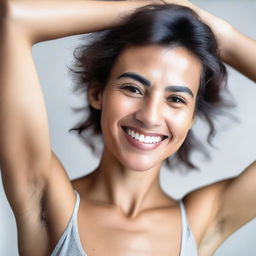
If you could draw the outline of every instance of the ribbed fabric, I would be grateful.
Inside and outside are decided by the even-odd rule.
[[[79,235],[77,221],[77,215],[80,201],[80,197],[77,191],[75,191],[76,195],[76,201],[74,209],[70,220],[66,229],[59,240],[52,253],[51,256],[88,256],[82,247]],[[184,205],[180,199],[179,203],[181,211],[182,225],[182,230],[181,247],[179,256],[198,256],[197,252],[196,245],[193,235],[187,222],[186,213]]]

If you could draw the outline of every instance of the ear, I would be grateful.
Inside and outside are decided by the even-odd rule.
[[[94,109],[101,110],[102,108],[102,90],[98,87],[96,86],[92,86],[88,91],[88,101],[91,107],[96,108]]]

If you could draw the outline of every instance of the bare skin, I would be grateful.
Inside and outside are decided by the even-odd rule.
[[[79,232],[84,249],[90,256],[119,255],[163,255],[179,255],[181,222],[178,203],[163,192],[159,184],[159,173],[161,162],[174,148],[179,146],[193,123],[193,111],[194,99],[186,95],[178,95],[186,98],[189,103],[187,107],[162,103],[166,97],[160,84],[155,82],[150,98],[142,102],[149,105],[143,109],[141,100],[137,100],[131,113],[116,112],[111,124],[120,123],[124,125],[133,122],[143,124],[140,128],[143,132],[152,131],[173,136],[174,140],[166,141],[161,145],[163,151],[157,153],[158,159],[152,159],[150,163],[144,161],[145,155],[138,151],[138,161],[127,151],[129,147],[121,149],[126,155],[110,150],[112,143],[118,144],[119,136],[124,136],[120,129],[103,129],[108,134],[113,136],[113,140],[107,142],[101,162],[96,171],[85,177],[71,182],[63,166],[51,149],[47,115],[41,89],[31,55],[31,46],[38,42],[80,33],[87,33],[111,27],[122,21],[120,17],[149,2],[123,2],[43,1],[30,2],[1,0],[0,83],[0,164],[4,188],[17,222],[20,255],[49,255],[63,232],[71,216],[76,198],[73,189],[80,193],[81,201],[78,217]],[[256,216],[256,163],[254,162],[239,176],[201,188],[188,194],[184,199],[191,228],[196,240],[200,256],[212,255],[222,242],[236,230]],[[224,61],[255,81],[256,43],[239,32],[226,23],[191,5],[213,29],[221,47],[221,54]],[[107,118],[109,109],[114,108],[109,102],[119,104],[119,101],[109,101],[110,97],[117,99],[136,100],[129,93],[114,86],[126,82],[117,79],[117,75],[125,71],[131,71],[132,59],[124,54],[119,60],[119,64],[113,71],[106,91],[97,97],[90,91],[90,103],[94,108],[103,109]],[[200,65],[196,59],[183,49],[170,50],[155,48],[146,48],[135,55],[142,61],[152,52],[158,56],[163,50],[189,62],[175,70],[176,79],[186,81],[194,96],[198,89],[195,84],[198,77],[190,77],[187,70],[192,67],[199,73]],[[160,78],[153,75],[159,72],[152,72],[173,64],[167,60],[159,57],[158,61],[147,59],[148,66],[139,65],[133,70],[147,77],[152,83]],[[175,110],[180,122],[185,128],[180,134],[176,121],[167,118],[167,110]],[[170,78],[163,73],[160,77],[163,85],[169,84]],[[144,163],[144,170],[138,169]],[[185,1],[179,1],[185,4],[191,4]],[[165,237],[173,237],[171,241]],[[129,118],[134,113],[134,119]],[[155,115],[160,111],[161,115]]]

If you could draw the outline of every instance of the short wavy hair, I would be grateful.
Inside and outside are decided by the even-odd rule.
[[[224,65],[220,59],[217,43],[213,33],[207,24],[206,25],[194,11],[189,8],[173,4],[168,4],[164,5],[150,5],[140,8],[131,15],[125,18],[122,24],[107,30],[91,34],[85,41],[82,46],[80,46],[74,51],[75,62],[71,69],[75,83],[74,92],[86,94],[89,88],[95,85],[99,86],[99,90],[104,90],[115,61],[122,51],[130,46],[144,46],[152,44],[160,45],[165,47],[174,46],[179,46],[184,47],[194,54],[202,63],[202,67],[201,79],[195,109],[195,114],[202,118],[209,126],[209,130],[207,141],[211,144],[212,139],[216,133],[216,129],[213,121],[215,115],[226,104],[222,96],[222,90],[226,88],[227,73]],[[88,106],[83,108],[77,108],[76,111],[83,111],[87,108],[86,115],[77,125],[68,131],[76,131],[83,139],[86,144],[90,146],[95,153],[96,151],[95,135],[102,135],[100,122],[101,116],[101,111]],[[196,149],[205,152],[205,148],[198,141],[190,130],[184,142],[174,156],[170,156],[165,162],[171,167],[174,159],[178,160],[177,163],[181,163],[190,168],[197,168],[190,158],[192,150]],[[82,132],[86,132],[84,136]]]

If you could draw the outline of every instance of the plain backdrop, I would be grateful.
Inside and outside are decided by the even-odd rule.
[[[191,190],[204,185],[229,177],[238,175],[250,163],[255,160],[256,130],[256,122],[255,118],[256,108],[256,90],[255,83],[229,68],[229,77],[228,84],[237,105],[233,112],[240,122],[234,122],[224,117],[218,119],[219,133],[215,140],[216,149],[210,148],[211,160],[205,160],[198,154],[194,154],[194,161],[198,163],[201,171],[190,172],[186,175],[179,172],[171,172],[163,167],[161,171],[161,183],[166,192],[174,197],[179,198]],[[80,120],[81,114],[72,113],[72,108],[85,105],[85,98],[72,94],[72,83],[68,69],[72,62],[72,54],[74,47],[80,42],[78,36],[38,44],[32,49],[44,93],[49,120],[52,148],[61,160],[71,179],[87,174],[97,166],[98,161],[78,138],[75,134],[69,133],[68,130]],[[256,33],[255,26],[256,0],[236,1],[219,0],[215,1],[197,1],[192,2],[225,19],[249,36],[256,39]],[[256,256],[256,219],[244,226],[225,241],[217,251],[215,256],[245,256]],[[17,235],[14,217],[5,196],[2,186],[0,186],[0,256],[18,256],[17,245]],[[197,121],[196,126],[198,134],[206,134],[205,126]],[[40,133],[37,137],[40,141]]]

